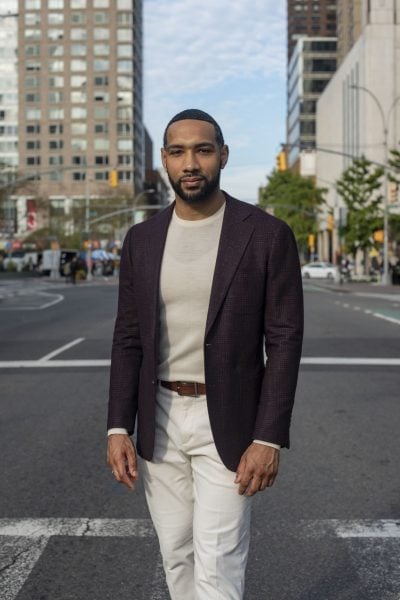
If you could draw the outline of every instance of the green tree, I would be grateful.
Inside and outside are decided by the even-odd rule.
[[[318,229],[317,218],[320,210],[325,201],[324,197],[325,189],[317,187],[312,179],[303,177],[288,170],[284,171],[274,170],[268,178],[267,184],[261,193],[260,207],[264,209],[273,209],[274,215],[288,223],[292,229],[296,238],[300,252],[307,254],[309,234],[316,234]]]
[[[358,250],[363,251],[366,265],[366,255],[368,250],[374,246],[373,232],[382,228],[382,203],[383,197],[380,192],[385,169],[374,165],[364,157],[354,160],[351,166],[345,170],[336,182],[336,189],[343,200],[348,210],[347,215],[347,223],[341,232],[345,239],[346,251],[355,256]]]
[[[390,152],[389,165],[390,169],[389,176],[389,180],[397,185],[397,198],[399,202],[400,174],[400,151],[393,148]],[[389,219],[390,239],[394,240],[400,243],[400,215],[391,214],[389,210]]]

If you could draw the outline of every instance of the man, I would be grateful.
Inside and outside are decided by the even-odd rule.
[[[220,127],[209,114],[191,108],[176,115],[166,127],[161,158],[175,193],[175,202],[152,219],[131,228],[125,239],[121,260],[119,302],[113,342],[108,427],[108,462],[117,480],[132,489],[140,470],[152,519],[158,535],[170,595],[173,600],[242,599],[244,591],[244,578],[249,542],[251,498],[273,483],[277,474],[280,446],[289,446],[289,429],[302,343],[303,314],[301,277],[295,240],[287,225],[253,206],[236,200],[220,190],[220,172],[228,161],[228,151]],[[137,419],[138,460],[131,437]],[[264,361],[264,342],[268,361]]]

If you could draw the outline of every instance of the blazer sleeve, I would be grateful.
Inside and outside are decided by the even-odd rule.
[[[139,375],[142,358],[142,347],[140,335],[134,284],[133,253],[133,229],[131,229],[126,236],[123,246],[121,256],[119,283],[118,308],[114,331],[112,347],[108,414],[107,429],[116,428],[125,428],[131,436],[133,432],[136,418]]]
[[[262,385],[254,432],[254,439],[259,439],[289,447],[289,431],[294,400],[301,354],[303,331],[303,297],[301,273],[296,241],[290,228],[283,221],[278,221],[279,225],[272,244],[268,260],[265,296],[264,319],[265,348],[267,360]]]

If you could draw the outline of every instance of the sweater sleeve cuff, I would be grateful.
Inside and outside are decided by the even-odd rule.
[[[253,440],[254,443],[257,443],[263,445],[269,446],[278,450],[282,449],[280,445],[256,439],[257,440]]]
[[[128,435],[128,433],[127,429],[123,428],[112,428],[108,430],[107,435],[109,436],[113,434],[124,434]]]

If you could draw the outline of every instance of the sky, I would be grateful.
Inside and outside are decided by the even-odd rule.
[[[267,176],[275,166],[275,158],[285,137],[286,95],[286,3],[280,0],[149,0],[144,0],[144,121],[154,144],[154,167],[161,167],[160,150],[164,127],[173,115],[186,108],[199,108],[208,112],[218,121],[230,150],[229,162],[222,173],[221,187],[233,196],[253,204],[257,202],[259,187],[266,184]]]

